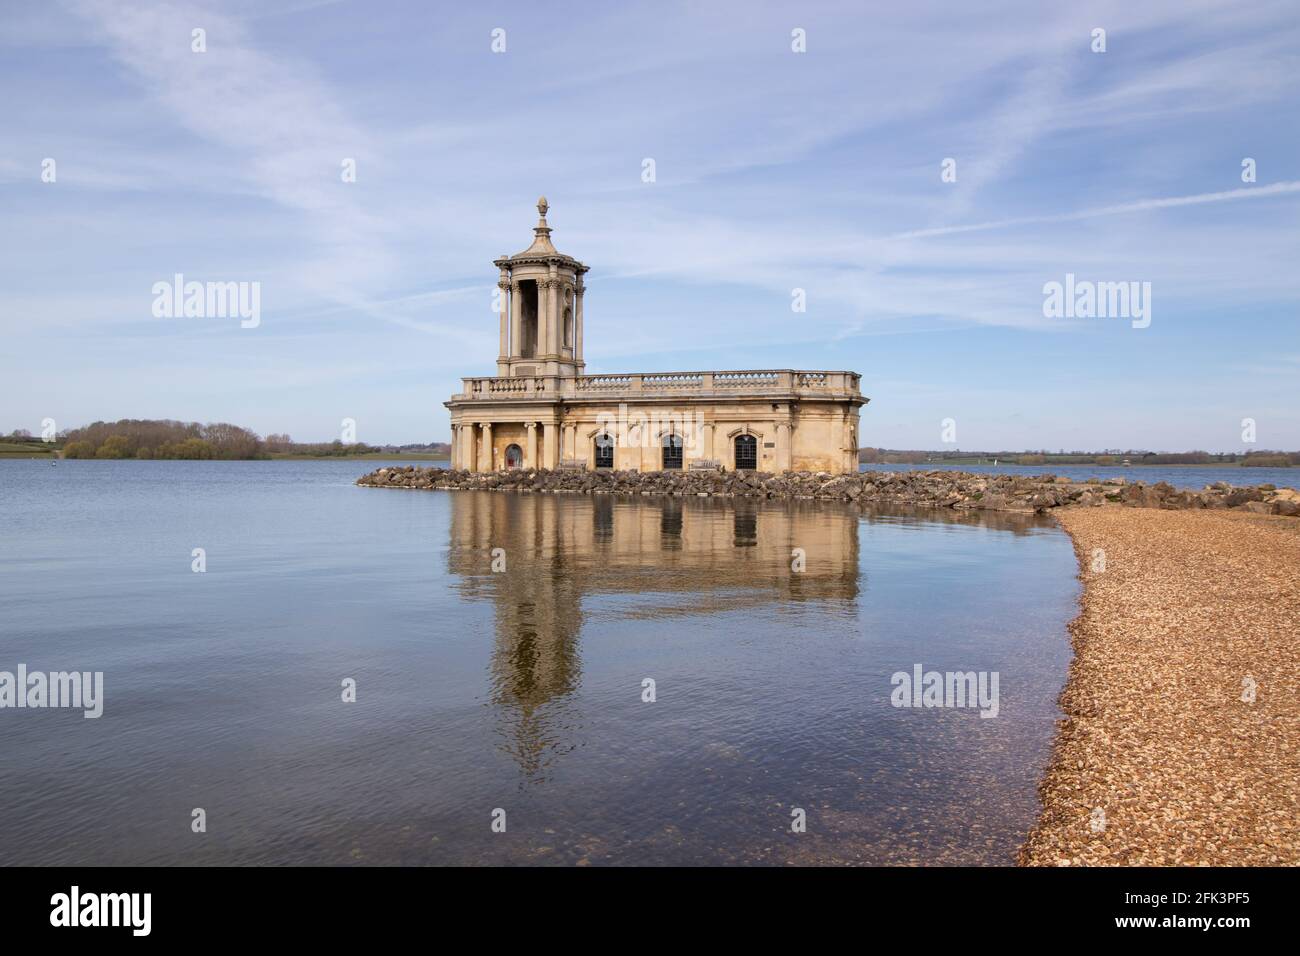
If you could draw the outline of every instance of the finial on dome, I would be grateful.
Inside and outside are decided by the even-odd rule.
[[[519,255],[556,255],[557,251],[552,244],[549,237],[552,230],[546,220],[546,214],[549,209],[549,205],[544,195],[538,198],[537,207],[540,218],[534,229],[534,239],[532,245]]]

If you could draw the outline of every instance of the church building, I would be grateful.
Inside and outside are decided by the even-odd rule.
[[[857,470],[859,408],[868,401],[860,393],[860,374],[848,371],[761,370],[586,374],[583,356],[585,277],[590,267],[554,248],[546,218],[548,204],[544,197],[537,203],[540,216],[531,245],[520,253],[499,258],[500,342],[496,376],[464,378],[462,391],[445,403],[451,414],[453,468],[486,471],[514,468],[607,468],[642,471],[707,468],[725,470],[848,472]]]

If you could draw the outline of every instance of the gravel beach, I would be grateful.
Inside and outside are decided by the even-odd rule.
[[[1059,509],[1055,515],[1074,540],[1085,588],[1081,613],[1071,625],[1075,656],[1061,701],[1065,716],[1042,787],[1043,813],[1019,855],[1025,865],[1294,865],[1300,862],[1300,520],[1241,512],[1078,507]]]

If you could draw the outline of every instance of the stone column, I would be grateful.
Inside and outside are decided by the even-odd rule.
[[[477,471],[477,445],[476,438],[477,426],[471,423],[461,426],[463,444],[462,467],[468,471]]]
[[[543,424],[543,467],[554,470],[558,465],[557,424],[548,422]]]
[[[515,357],[521,356],[523,343],[522,334],[522,296],[520,290],[520,283],[513,280],[510,284],[510,356]]]
[[[858,452],[857,419],[853,412],[846,412],[845,440],[848,447],[845,464],[847,473],[856,473],[858,469]]]
[[[563,332],[561,328],[563,321],[563,313],[560,289],[561,283],[555,276],[553,271],[549,286],[551,326],[551,345],[548,354],[560,355],[562,351],[563,339]]]
[[[538,279],[536,284],[537,288],[537,336],[535,357],[539,358],[547,353],[547,347],[549,340],[548,328],[550,321],[548,313],[548,298],[546,284],[548,280],[544,279]]]
[[[509,355],[510,350],[509,333],[509,291],[510,285],[507,279],[505,270],[503,268],[497,286],[500,293],[500,360],[506,359]]]
[[[575,329],[575,343],[574,360],[578,363],[582,362],[583,332],[583,300],[585,289],[580,283],[575,289],[574,315]]]
[[[525,455],[525,468],[534,469],[538,467],[537,450],[537,422],[526,422],[527,435]]]
[[[460,426],[453,423],[451,427],[451,435],[449,461],[449,468],[453,469],[457,469],[460,453]]]
[[[787,422],[776,422],[776,469],[778,473],[791,470],[791,425]]]
[[[492,427],[491,423],[485,423],[482,425],[483,437],[483,446],[480,461],[479,471],[491,471],[495,468],[493,455],[492,438]]]

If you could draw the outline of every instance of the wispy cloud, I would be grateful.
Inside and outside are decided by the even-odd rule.
[[[1196,205],[1248,199],[1261,199],[1300,192],[1300,181],[1286,181],[1262,186],[1253,186],[1230,190],[1183,196],[1145,199],[1077,211],[916,230],[893,234],[885,238],[892,241],[933,237],[1010,228],[1027,225],[1073,221]]]
[[[166,109],[175,122],[193,135],[228,152],[231,160],[219,174],[240,180],[258,194],[305,219],[313,256],[298,267],[298,279],[320,289],[348,290],[352,284],[387,273],[392,264],[386,249],[384,220],[341,184],[341,162],[350,156],[364,166],[376,157],[369,134],[340,107],[335,92],[318,67],[292,54],[261,50],[244,22],[199,4],[177,3],[126,6],[106,0],[77,0],[74,7],[94,25],[114,58],[135,76],[152,100]],[[190,49],[191,30],[205,30],[207,51],[200,54]],[[316,8],[289,8],[303,13]]]

